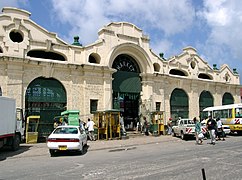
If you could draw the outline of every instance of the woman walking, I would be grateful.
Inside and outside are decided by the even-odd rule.
[[[196,119],[198,118],[194,117],[193,120],[195,124],[195,130],[196,144],[202,144],[203,141],[201,137],[199,137],[199,134],[202,133],[201,128],[201,123]]]

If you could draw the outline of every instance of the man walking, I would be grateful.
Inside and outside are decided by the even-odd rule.
[[[213,118],[212,120],[212,116],[209,116],[209,118],[207,122],[207,128],[209,131],[211,142],[211,144],[215,145],[216,137],[215,132],[217,123],[216,122]]]
[[[87,126],[89,134],[89,137],[91,141],[95,141],[94,132],[94,127],[95,123],[91,120],[90,119],[89,117],[88,119]]]

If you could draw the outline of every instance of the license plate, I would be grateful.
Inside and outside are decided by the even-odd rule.
[[[67,146],[59,146],[59,150],[67,150]]]

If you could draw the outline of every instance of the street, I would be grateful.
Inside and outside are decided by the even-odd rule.
[[[42,179],[46,180],[63,179],[119,179],[123,180],[128,179],[163,179],[171,180],[169,179],[183,180],[188,179],[199,180],[203,179],[202,172],[204,168],[207,180],[215,179],[242,179],[242,174],[241,170],[242,164],[241,153],[242,145],[242,136],[228,136],[225,141],[217,141],[215,145],[206,144],[210,140],[205,140],[203,145],[195,145],[195,140],[192,139],[187,141],[180,140],[180,138],[172,137],[173,141],[168,141],[156,143],[130,146],[125,148],[106,149],[94,151],[88,151],[83,155],[75,153],[63,153],[59,154],[55,157],[50,157],[47,148],[43,148],[41,155],[35,154],[34,151],[32,156],[24,156],[14,155],[13,152],[0,152],[0,165],[1,169],[0,174],[0,179],[9,180],[19,179],[30,180],[34,179],[38,180]]]

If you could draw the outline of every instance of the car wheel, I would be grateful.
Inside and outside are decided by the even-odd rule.
[[[55,156],[55,150],[51,149],[49,149],[49,152],[51,157]]]
[[[21,140],[20,141],[20,136],[19,135],[15,135],[15,137],[13,139],[12,145],[11,149],[14,151],[19,149]]]
[[[183,132],[181,132],[181,139],[184,140],[185,140],[185,136]]]
[[[172,131],[172,136],[175,137],[176,137],[176,135],[174,131]]]

